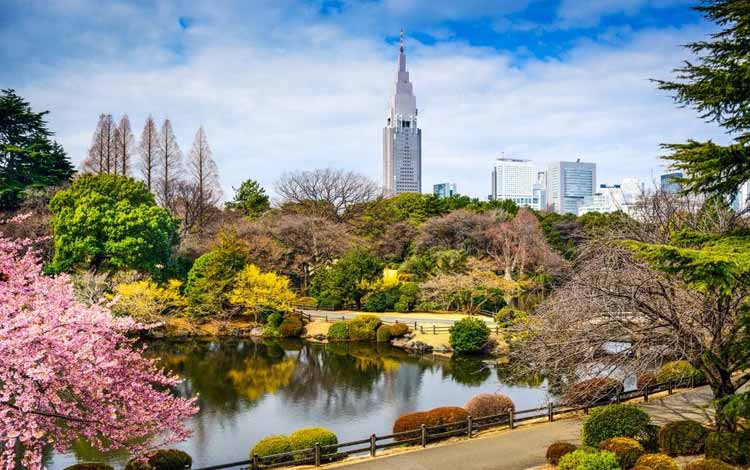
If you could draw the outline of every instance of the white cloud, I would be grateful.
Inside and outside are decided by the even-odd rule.
[[[173,61],[171,49],[148,43],[134,47],[116,60],[68,59],[36,70],[37,79],[16,87],[38,109],[50,109],[51,127],[76,163],[83,158],[99,114],[106,111],[117,116],[127,111],[138,134],[147,114],[171,119],[184,152],[188,151],[197,126],[205,126],[227,195],[246,178],[258,179],[268,189],[283,171],[331,166],[356,170],[379,180],[381,164],[381,133],[395,72],[396,49],[389,44],[322,22],[292,25],[273,22],[267,25],[272,42],[226,34],[225,27],[198,18],[186,35],[187,53]],[[424,192],[431,191],[431,184],[448,179],[457,182],[462,193],[484,198],[489,191],[492,160],[502,153],[534,160],[540,168],[554,160],[580,158],[598,163],[601,182],[617,182],[621,176],[647,177],[659,168],[660,142],[721,136],[720,131],[699,121],[690,110],[679,109],[647,79],[669,76],[669,69],[685,57],[678,45],[701,37],[707,32],[697,27],[633,33],[616,47],[595,42],[581,42],[559,60],[531,60],[515,66],[511,57],[492,49],[473,47],[454,39],[429,45],[407,42],[407,54],[418,103],[423,137]]]
[[[557,14],[560,21],[559,26],[565,27],[568,26],[594,26],[598,24],[600,19],[604,16],[612,14],[624,14],[630,16],[637,14],[643,7],[664,8],[676,5],[683,5],[687,6],[696,4],[695,0],[591,0],[587,1],[575,0],[562,0],[558,8]]]

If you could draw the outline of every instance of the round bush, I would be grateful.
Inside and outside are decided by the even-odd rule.
[[[657,372],[657,382],[662,383],[672,381],[680,385],[689,385],[691,382],[696,385],[699,385],[705,382],[705,377],[703,373],[692,365],[687,361],[682,360],[680,361],[673,361],[665,363]]]
[[[382,323],[379,317],[372,315],[359,315],[349,321],[349,339],[353,341],[376,341],[376,332]]]
[[[548,447],[546,454],[546,459],[549,464],[553,465],[557,465],[559,461],[563,456],[576,450],[577,446],[573,444],[566,442],[555,442]]]
[[[274,312],[269,315],[268,316],[266,320],[267,324],[273,327],[278,328],[281,324],[283,320],[283,318],[281,314],[277,312]]]
[[[130,460],[125,467],[125,470],[183,470],[192,466],[192,458],[185,452],[174,449],[161,449],[148,452],[141,458],[135,458]]]
[[[91,462],[89,463],[80,463],[69,466],[63,470],[113,470],[112,466],[108,464],[99,462]],[[701,470],[700,468],[695,470]]]
[[[401,436],[394,437],[394,440],[401,441],[415,438],[420,436],[420,429],[423,424],[427,426],[428,420],[428,412],[414,412],[412,413],[408,413],[401,416],[394,422],[393,429],[394,434],[410,431],[414,431],[414,432]]]
[[[515,407],[513,402],[507,395],[488,393],[483,393],[473,397],[466,403],[464,407],[471,416],[476,417],[480,417],[506,414],[510,411],[514,411]]]
[[[640,442],[646,452],[655,453],[659,452],[660,448],[658,440],[658,436],[661,429],[659,425],[652,424],[648,424],[644,434],[640,435],[636,438]]]
[[[461,422],[465,422],[468,416],[468,412],[464,408],[458,407],[438,407],[427,412],[427,426],[440,426],[452,423]],[[449,430],[450,427],[446,427],[445,430]]]
[[[649,386],[654,385],[658,383],[656,373],[652,371],[648,371],[650,372],[645,372],[640,374],[637,378],[636,385],[637,389],[642,390]]]
[[[303,329],[303,325],[302,320],[300,315],[295,314],[291,314],[284,317],[278,329],[281,336],[284,337],[299,337]]]
[[[610,451],[616,455],[621,468],[625,470],[631,469],[639,458],[645,453],[643,446],[635,439],[627,437],[615,437],[606,440],[600,443],[599,448],[602,450]]]
[[[705,454],[707,458],[718,459],[733,465],[746,465],[750,464],[750,431],[742,432],[712,432],[708,434],[705,443]]]
[[[641,466],[649,468],[652,470],[678,470],[678,466],[672,458],[663,454],[643,454],[636,462],[635,469]]]
[[[345,341],[349,340],[349,324],[345,321],[337,321],[332,324],[327,334],[327,338],[331,341]]]
[[[479,319],[471,317],[467,317],[453,324],[450,329],[450,345],[454,352],[461,354],[475,354],[483,351],[488,341],[490,334],[490,330],[486,323]]]
[[[397,323],[390,326],[391,336],[395,338],[403,336],[409,332],[409,326],[404,323]]]
[[[735,470],[735,468],[731,465],[716,459],[702,459],[689,463],[682,468],[685,470]]]
[[[708,432],[697,422],[688,420],[669,423],[661,428],[658,438],[659,446],[664,452],[671,456],[690,455],[694,455],[702,453]]]
[[[296,431],[289,435],[289,440],[292,450],[301,450],[314,448],[317,442],[322,446],[326,446],[338,444],[338,440],[336,434],[326,428],[318,427],[304,428]],[[330,454],[336,452],[336,448],[322,449],[322,454]],[[301,460],[310,457],[304,454],[295,456],[296,459]]]
[[[565,455],[559,460],[558,467],[559,470],[621,470],[616,456],[612,452],[604,451],[598,451],[594,449],[579,449]]]
[[[382,343],[389,342],[391,338],[391,326],[383,324],[378,328],[376,338],[378,343]]]
[[[615,437],[628,437],[635,438],[646,435],[650,419],[648,414],[638,407],[627,404],[615,404],[592,410],[591,414],[585,419],[582,429],[582,440],[585,445],[597,447],[602,441]]]
[[[622,382],[612,378],[593,378],[576,383],[569,388],[563,399],[564,403],[573,406],[582,406],[600,403],[606,401],[620,393],[622,393],[624,389]]]
[[[644,465],[635,465],[632,470],[654,470]]]
[[[279,435],[273,435],[262,439],[255,444],[251,450],[249,455],[251,460],[256,453],[260,457],[267,457],[273,455],[290,452],[292,450],[290,440],[287,436]],[[272,464],[291,460],[290,457],[280,457],[282,458],[268,459],[264,460],[265,463]]]

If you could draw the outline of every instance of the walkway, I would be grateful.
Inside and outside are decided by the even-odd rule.
[[[520,470],[544,464],[546,448],[554,442],[561,440],[578,443],[582,419],[578,417],[543,424],[531,425],[493,436],[482,437],[405,453],[368,460],[337,467],[349,470]],[[651,416],[656,424],[682,419],[693,419],[708,423],[712,421],[711,414],[708,410],[711,397],[711,393],[707,386],[660,398],[641,405]]]
[[[397,321],[401,323],[411,324],[418,322],[423,325],[451,325],[457,321],[467,317],[467,315],[452,313],[441,314],[433,313],[404,313],[390,312],[386,313],[370,312],[360,312],[343,310],[339,311],[326,311],[304,308],[303,311],[308,314],[318,317],[322,317],[326,316],[332,320],[340,319],[343,317],[350,320],[358,315],[376,315],[384,320],[392,322]],[[494,319],[485,316],[477,315],[474,317],[483,320],[490,325],[494,325]]]

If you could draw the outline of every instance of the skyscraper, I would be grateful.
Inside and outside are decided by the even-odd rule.
[[[493,169],[492,178],[492,199],[497,200],[511,200],[520,206],[535,207],[533,186],[536,174],[531,160],[526,160],[507,158],[498,158]]]
[[[589,204],[595,192],[596,184],[596,164],[581,162],[579,158],[576,162],[556,162],[549,165],[547,173],[547,207],[556,212],[562,214],[568,213],[577,214],[579,207],[585,204]]]
[[[421,193],[421,130],[417,125],[417,113],[416,100],[407,70],[403,44],[403,29],[400,40],[397,77],[394,93],[391,98],[386,125],[383,131],[383,183],[386,194],[391,195],[410,192],[415,193]]]
[[[457,189],[457,185],[454,183],[446,182],[433,185],[433,194],[440,198],[444,198],[453,196],[458,194]]]

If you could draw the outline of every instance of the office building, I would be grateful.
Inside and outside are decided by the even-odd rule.
[[[526,160],[507,158],[498,158],[493,169],[492,176],[492,200],[511,200],[520,206],[533,207],[538,206],[538,201],[534,202],[534,185],[536,173],[530,160]]]
[[[440,198],[452,197],[450,196],[458,195],[457,189],[457,185],[454,183],[445,182],[447,183],[441,183],[433,185],[433,194]]]
[[[577,214],[579,207],[591,203],[596,187],[596,165],[592,163],[581,162],[579,158],[576,162],[557,162],[549,164],[546,176],[546,198],[547,208],[561,214]]]

